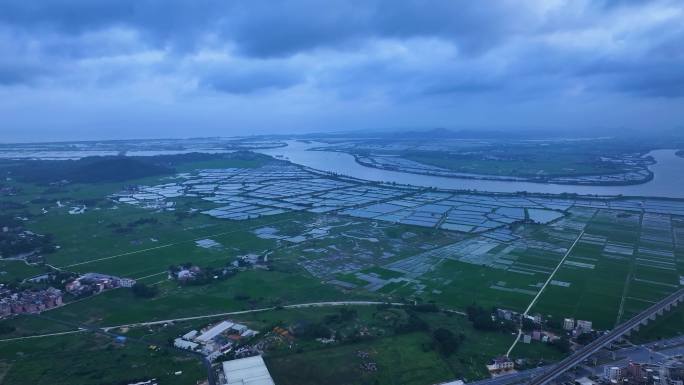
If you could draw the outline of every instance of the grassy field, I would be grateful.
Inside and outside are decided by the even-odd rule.
[[[44,267],[29,265],[20,260],[0,260],[0,283],[16,282],[42,273],[48,271]]]
[[[679,307],[657,319],[646,326],[641,328],[640,331],[632,335],[629,339],[634,343],[643,343],[673,337],[684,335],[684,306],[679,305]]]
[[[547,149],[537,149],[536,151],[515,153],[503,149],[494,155],[489,152],[470,155],[462,155],[446,154],[439,152],[408,152],[404,157],[410,160],[459,172],[488,175],[505,176],[520,176],[533,177],[541,174],[555,176],[588,175],[595,175],[615,173],[624,170],[618,165],[600,161],[594,154],[580,153],[556,153],[556,149],[551,148]]]
[[[415,332],[407,334],[390,335],[356,343],[328,346],[311,347],[294,353],[278,353],[267,356],[267,363],[272,372],[277,383],[292,384],[346,384],[350,383],[367,384],[427,384],[462,378],[471,380],[487,376],[485,365],[489,360],[507,349],[514,337],[506,334],[476,331],[463,316],[447,315],[440,313],[422,313],[418,316],[429,324],[431,329],[443,328],[464,336],[464,340],[453,355],[446,357],[434,350],[429,332]],[[532,345],[524,345],[514,353],[514,357],[526,357],[533,361],[558,359],[561,355],[554,348],[537,343]],[[370,356],[369,360],[377,363],[378,367],[377,373],[362,370],[358,352],[367,352]],[[365,309],[359,312],[361,318],[375,315],[378,319],[382,311]],[[315,357],[327,357],[320,361]]]
[[[306,384],[396,384],[419,385],[446,381],[454,377],[446,363],[440,359],[435,351],[424,352],[421,346],[430,342],[429,337],[421,332],[368,342],[346,345],[267,359],[267,363],[275,382],[285,385]],[[377,363],[378,372],[367,372],[361,369],[362,360],[356,355],[360,351],[368,353],[372,361]],[[319,360],[324,356],[326,360]]]
[[[286,304],[320,301],[367,299],[368,297],[351,298],[330,286],[322,284],[318,281],[299,274],[292,274],[270,271],[257,270],[244,272],[226,280],[202,286],[182,286],[167,280],[165,276],[160,277],[161,283],[157,286],[161,292],[154,298],[146,299],[135,297],[129,289],[118,289],[85,299],[71,305],[49,311],[50,316],[72,321],[83,321],[103,326],[186,317],[190,316],[242,310]],[[249,299],[241,300],[235,298],[239,295],[248,295]]]
[[[124,345],[114,343],[111,338],[84,333],[80,334],[11,342],[0,342],[0,362],[4,363],[3,384],[44,384],[54,385],[58,384],[71,385],[110,384],[112,385],[155,378],[164,384],[184,385],[193,384],[207,375],[198,359],[178,354],[167,349],[160,351],[152,351],[144,344],[128,342]]]

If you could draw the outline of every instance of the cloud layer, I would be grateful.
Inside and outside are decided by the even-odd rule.
[[[397,127],[539,128],[610,127],[649,129],[680,127],[684,112],[684,3],[678,1],[501,0],[485,5],[473,1],[298,0],[284,1],[152,0],[61,0],[38,2],[7,0],[0,2],[0,91],[1,141],[89,138],[232,135]]]

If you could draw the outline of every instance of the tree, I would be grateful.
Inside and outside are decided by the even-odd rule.
[[[402,323],[395,326],[395,333],[398,334],[409,333],[419,331],[425,331],[429,330],[429,325],[412,311],[408,311],[408,317],[405,323]]]
[[[436,345],[439,352],[445,356],[449,356],[455,352],[458,348],[461,342],[464,338],[462,334],[458,336],[454,335],[450,330],[442,328],[437,328],[433,333],[433,339]]]
[[[3,323],[1,324],[0,325],[0,334],[8,334],[13,332],[17,329],[13,326],[9,325]]]
[[[340,311],[340,319],[343,321],[349,321],[354,320],[357,316],[357,312],[355,309],[345,308],[341,308]]]
[[[551,344],[562,353],[568,353],[570,350],[570,341],[565,337],[561,337],[561,338],[556,340]]]
[[[132,290],[135,296],[143,298],[150,298],[154,297],[157,293],[157,289],[154,287],[148,286],[143,283],[136,283],[132,286]]]
[[[495,322],[492,319],[491,313],[486,311],[483,307],[473,304],[468,306],[466,310],[469,319],[473,324],[473,328],[480,330],[492,331],[499,330],[499,325]]]
[[[522,330],[526,332],[529,332],[535,330],[537,327],[536,323],[532,320],[528,318],[523,318],[522,323]]]
[[[576,337],[576,341],[580,344],[585,345],[593,341],[596,337],[593,333],[582,333]]]
[[[438,312],[439,308],[433,303],[427,303],[423,304],[418,304],[411,307],[412,310],[419,312]]]

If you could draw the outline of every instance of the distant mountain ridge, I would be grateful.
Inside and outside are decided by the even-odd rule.
[[[358,130],[328,133],[314,133],[298,135],[296,137],[304,139],[311,138],[344,138],[348,137],[361,138],[368,138],[402,140],[409,140],[418,139],[422,140],[443,139],[470,139],[474,140],[481,139],[506,139],[515,140],[552,139],[567,138],[572,139],[602,136],[612,136],[609,130],[575,130],[552,132],[545,130],[538,129],[522,130],[502,130],[458,129],[456,130],[439,127],[422,130],[398,130],[394,131],[378,130]]]

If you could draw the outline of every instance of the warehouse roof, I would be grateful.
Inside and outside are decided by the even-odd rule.
[[[226,380],[226,384],[233,385],[275,385],[261,356],[254,356],[251,357],[228,361],[223,362],[223,369]]]

